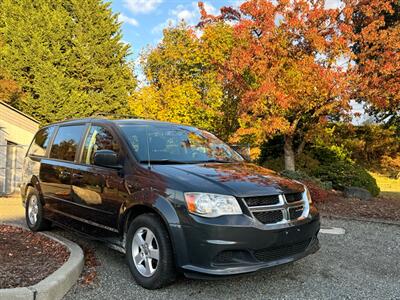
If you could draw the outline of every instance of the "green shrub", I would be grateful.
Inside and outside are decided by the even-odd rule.
[[[333,163],[325,165],[321,165],[316,169],[312,171],[312,175],[317,177],[323,181],[331,181],[333,188],[341,190],[345,187],[349,187],[351,186],[364,188],[368,190],[373,196],[377,196],[380,191],[375,179],[363,168],[355,164],[348,161],[338,161]]]
[[[277,172],[284,170],[284,160],[283,156],[279,156],[281,157],[270,159],[265,161],[262,165],[266,168],[273,170]]]
[[[283,156],[267,160],[262,164],[266,167],[279,172],[286,177],[298,180],[307,180],[312,181],[322,188],[329,189],[333,188],[341,191],[346,187],[354,186],[363,188],[367,190],[374,196],[379,195],[379,188],[374,178],[361,166],[352,161],[349,154],[344,147],[335,145],[331,146],[315,145],[307,149],[306,152],[296,157],[296,172],[282,171],[284,168],[284,163]]]
[[[314,183],[321,188],[329,190],[332,189],[332,182],[328,181],[324,182],[317,178],[309,175],[306,173],[302,171],[291,171],[285,170],[280,172],[281,175],[288,178],[301,181],[310,181]]]
[[[352,162],[349,155],[348,151],[343,147],[336,145],[327,146],[325,145],[315,145],[311,147],[310,151],[309,151],[311,156],[318,161],[321,165],[325,165],[337,162],[338,161],[347,161]]]
[[[373,196],[377,196],[380,191],[375,179],[361,166],[351,160],[346,150],[339,146],[314,146],[310,152],[313,157],[319,161],[319,165],[315,168],[308,169],[307,173],[318,178],[322,181],[331,181],[334,189],[342,190],[346,187],[354,186],[367,189]]]
[[[299,170],[304,173],[308,173],[308,170],[317,169],[320,164],[320,162],[309,154],[307,153],[303,153],[299,155],[297,155],[296,160],[296,169]]]
[[[380,173],[385,171],[385,156],[395,158],[400,152],[400,136],[398,127],[396,125],[382,124],[367,124],[356,126],[351,124],[335,122],[336,123],[329,123],[325,128],[314,131],[312,140],[312,144],[323,145],[327,147],[334,145],[340,145],[340,148],[345,149],[349,157],[367,169]]]

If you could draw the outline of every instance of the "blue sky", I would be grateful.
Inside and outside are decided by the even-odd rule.
[[[119,19],[122,23],[123,41],[131,45],[132,56],[132,60],[135,60],[142,49],[149,45],[155,45],[162,37],[162,30],[170,24],[173,25],[184,19],[186,23],[193,25],[198,23],[200,17],[197,2],[198,1],[184,0],[113,0],[112,5],[113,12],[120,14]],[[204,1],[207,12],[217,14],[220,7],[228,5],[236,5],[240,3],[240,0],[211,0]]]

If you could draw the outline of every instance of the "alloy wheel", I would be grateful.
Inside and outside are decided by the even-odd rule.
[[[154,234],[150,229],[145,227],[140,227],[135,233],[133,238],[132,247],[132,253],[133,261],[138,272],[142,275],[146,277],[150,277],[156,272],[159,262],[159,258],[160,254],[158,242]]]
[[[29,200],[28,203],[28,214],[29,222],[33,225],[35,225],[37,221],[38,217],[39,206],[38,205],[38,199],[36,195],[32,195]]]

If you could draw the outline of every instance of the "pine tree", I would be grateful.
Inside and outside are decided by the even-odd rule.
[[[0,38],[3,42],[0,49],[0,67],[6,70],[18,84],[24,93],[23,101],[16,102],[15,106],[45,123],[75,117],[89,116],[95,113],[124,113],[128,112],[127,100],[136,87],[136,81],[127,59],[130,47],[121,42],[121,32],[117,17],[110,9],[110,4],[99,0],[51,0],[19,0],[0,0]]]

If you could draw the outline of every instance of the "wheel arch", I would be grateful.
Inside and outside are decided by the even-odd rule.
[[[181,265],[182,251],[178,251],[178,249],[183,248],[183,234],[179,222],[179,218],[175,209],[170,201],[158,194],[156,198],[154,194],[152,198],[145,198],[148,199],[156,199],[150,202],[141,201],[128,205],[119,221],[119,230],[123,237],[123,245],[125,248],[125,236],[130,223],[137,217],[146,213],[154,213],[160,218],[168,233],[171,242],[175,263],[177,266]]]
[[[40,185],[39,179],[34,175],[29,182],[28,182],[21,187],[21,193],[23,205],[25,206],[26,199],[29,187],[30,188],[36,189],[39,194],[39,198],[42,204],[44,204],[44,199],[42,191]]]

